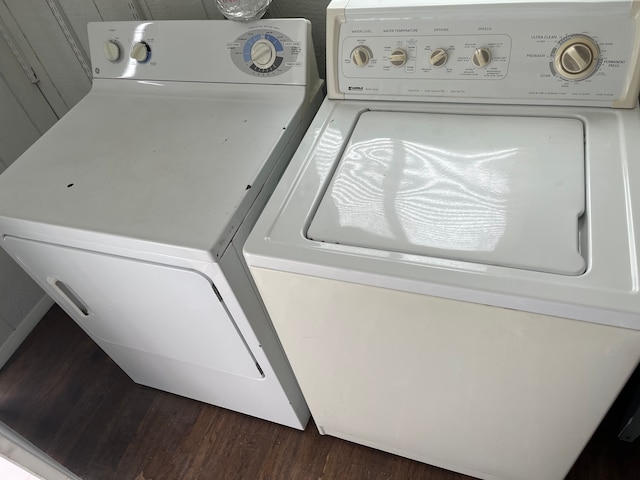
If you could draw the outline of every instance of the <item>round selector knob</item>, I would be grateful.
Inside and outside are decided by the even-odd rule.
[[[472,58],[472,62],[476,68],[483,68],[487,66],[491,61],[491,53],[489,49],[485,48],[477,48],[473,53]]]
[[[272,66],[276,58],[275,46],[267,40],[259,40],[251,47],[251,59],[256,66],[261,69],[267,69]]]
[[[371,51],[367,46],[361,45],[354,49],[351,53],[351,59],[354,64],[358,67],[365,67],[369,62],[373,56]]]
[[[580,80],[586,78],[592,74],[597,67],[599,55],[599,49],[595,41],[588,37],[580,35],[571,37],[560,45],[556,51],[554,59],[554,67],[559,76],[568,80]]]
[[[448,59],[448,54],[446,50],[442,48],[436,48],[431,54],[429,60],[430,65],[437,68],[442,67],[447,63]]]
[[[122,54],[122,49],[120,43],[115,40],[106,40],[103,45],[103,51],[105,56],[108,61],[115,63],[121,60]]]
[[[396,48],[390,53],[389,60],[392,65],[398,67],[403,66],[407,63],[408,57],[407,53],[404,49],[400,48]]]
[[[148,61],[151,55],[151,50],[148,44],[144,42],[138,42],[134,44],[131,50],[130,57],[135,60],[139,63],[144,63]]]

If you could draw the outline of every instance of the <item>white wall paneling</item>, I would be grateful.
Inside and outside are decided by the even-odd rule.
[[[37,136],[48,130],[57,120],[56,115],[38,87],[41,82],[25,57],[18,49],[0,18],[0,75],[5,87],[3,97],[7,99],[8,91],[12,92],[12,98],[1,101],[3,108],[1,123],[9,122],[14,123],[21,118],[16,118],[10,112],[19,105],[21,110],[28,118],[36,131],[28,134],[32,129],[19,127],[20,136],[16,138],[11,137],[6,141],[15,144],[13,157],[3,147],[0,155],[12,161],[34,141]],[[0,137],[9,137],[11,129],[17,129],[17,124],[0,130]],[[0,144],[7,145],[4,140]]]
[[[207,13],[208,19],[224,19],[225,17],[220,12],[217,7],[215,0],[202,0],[205,9]]]
[[[149,12],[152,19],[161,20],[171,20],[176,19],[180,20],[199,19],[207,19],[207,11],[204,6],[202,0],[182,0],[179,2],[168,0],[138,0],[140,4],[145,4]]]
[[[66,37],[48,4],[40,0],[2,0],[27,42],[29,47],[34,51],[63,100],[68,109],[75,104],[90,90],[91,82],[73,50],[72,50]]]
[[[92,76],[88,54],[88,34],[87,37],[87,50],[84,49],[73,26],[70,22],[65,13],[58,0],[45,0],[50,10],[60,29],[67,41],[69,47],[76,57],[87,77],[91,82]]]
[[[319,72],[321,78],[325,78],[325,69],[326,58],[325,54],[326,42],[326,8],[331,0],[273,0],[267,15],[276,18],[299,17],[310,19],[312,25],[312,34]]]
[[[131,0],[95,0],[91,1],[81,0],[47,0],[47,2],[56,5],[63,19],[72,30],[72,34],[78,39],[87,62],[89,62],[89,57],[87,52],[89,52],[87,26],[88,22],[137,20],[142,18],[140,14],[138,6]]]
[[[40,133],[18,101],[11,91],[4,78],[4,74],[0,79],[0,104],[2,107],[0,111],[0,157],[6,168],[39,137]],[[0,38],[0,58],[3,64],[0,68],[0,75],[5,67],[4,63],[6,56],[3,47],[7,45]]]
[[[93,1],[81,0],[45,0],[51,3],[61,16],[63,22],[67,24],[74,37],[74,41],[78,43],[85,61],[89,65],[89,51],[87,27],[88,22],[102,21],[101,16],[97,7]]]
[[[135,20],[144,19],[146,18],[145,13],[137,3],[133,0],[93,0],[93,3],[97,9],[102,21]],[[87,2],[85,0],[79,2],[83,4]]]
[[[21,58],[26,64],[29,69],[34,73],[38,80],[36,87],[42,94],[53,111],[58,118],[65,114],[69,108],[65,103],[62,97],[38,57],[31,47],[29,42],[4,2],[0,0],[0,25],[4,39],[11,43],[11,49],[17,53],[14,56]],[[5,64],[8,71],[12,71],[12,67]],[[23,101],[20,95],[14,90],[14,93]]]
[[[57,117],[38,88],[39,80],[23,54],[18,49],[0,18],[0,104],[2,108],[0,112],[0,156],[7,167],[12,162],[57,121]]]

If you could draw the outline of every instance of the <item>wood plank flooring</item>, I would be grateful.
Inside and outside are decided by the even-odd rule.
[[[194,401],[134,384],[58,307],[54,306],[0,373],[0,419],[55,459],[85,480],[218,480],[233,479],[296,480],[371,479],[463,480],[471,478],[327,436],[320,436],[312,423],[302,432]],[[617,440],[616,433],[630,393],[625,391],[611,410],[569,474],[566,480],[628,480],[640,478],[640,442],[629,444]]]

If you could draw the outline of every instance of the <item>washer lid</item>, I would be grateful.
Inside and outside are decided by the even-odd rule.
[[[576,119],[388,112],[364,112],[358,121],[332,179],[307,232],[307,237],[313,240],[568,275],[577,275],[585,272],[585,261],[580,253],[578,220],[585,208],[584,137],[583,123]]]

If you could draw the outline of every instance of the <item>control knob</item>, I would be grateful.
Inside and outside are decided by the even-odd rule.
[[[479,48],[474,51],[472,58],[472,62],[476,68],[483,68],[487,66],[491,61],[491,53],[489,49],[485,48]]]
[[[106,40],[103,45],[103,51],[105,56],[107,60],[114,63],[118,62],[121,58],[122,52],[121,46],[119,42],[115,40]]]
[[[407,63],[408,57],[407,52],[401,48],[397,48],[392,51],[390,57],[389,55],[389,60],[392,65],[398,67],[403,66]]]
[[[448,60],[448,54],[446,50],[442,48],[436,48],[431,54],[429,60],[430,65],[437,68],[444,66]]]
[[[251,47],[251,59],[256,66],[261,69],[267,69],[273,65],[276,57],[276,53],[274,45],[269,40],[259,40]]]
[[[373,55],[370,49],[364,45],[360,45],[354,49],[351,53],[351,59],[354,64],[358,67],[365,67],[369,62]]]
[[[599,49],[595,41],[588,37],[582,35],[578,35],[570,38],[561,44],[556,51],[554,58],[554,67],[559,76],[567,80],[579,80],[589,77],[595,70],[598,63]]]
[[[135,60],[139,63],[144,63],[148,61],[151,54],[151,50],[148,44],[144,42],[138,42],[133,45],[131,50],[130,57]]]

